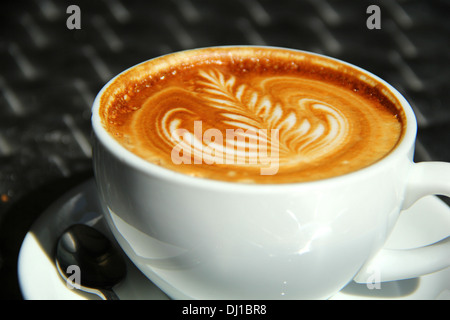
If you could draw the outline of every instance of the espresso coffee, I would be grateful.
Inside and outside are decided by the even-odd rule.
[[[288,183],[318,180],[338,176],[364,168],[380,160],[392,151],[400,141],[406,126],[406,120],[399,103],[385,87],[357,69],[324,57],[287,49],[246,47],[223,47],[192,50],[168,55],[145,62],[121,74],[107,89],[101,101],[100,113],[104,127],[121,145],[136,155],[152,163],[177,172],[202,178],[247,183]]]

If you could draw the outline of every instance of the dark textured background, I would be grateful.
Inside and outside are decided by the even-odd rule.
[[[450,160],[450,1],[401,0],[371,1],[335,0],[284,1],[254,0],[172,0],[158,1],[92,0],[88,1],[34,0],[24,1],[2,1],[0,15],[0,299],[21,299],[17,281],[17,257],[23,237],[32,223],[53,201],[79,183],[92,177],[90,129],[90,107],[97,92],[112,76],[133,65],[164,53],[197,47],[233,44],[274,45],[318,52],[356,64],[384,78],[406,96],[416,112],[419,125],[416,160]],[[381,30],[370,30],[366,28],[367,8],[372,3],[381,8]],[[72,3],[81,8],[81,30],[67,30],[67,8]]]

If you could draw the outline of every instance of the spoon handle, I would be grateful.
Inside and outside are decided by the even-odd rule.
[[[107,289],[98,289],[98,295],[104,300],[120,300],[120,299],[113,290]]]
[[[102,288],[95,288],[85,287],[81,285],[79,289],[78,290],[92,294],[98,296],[100,299],[105,300],[120,300],[120,299],[117,295],[112,289]]]

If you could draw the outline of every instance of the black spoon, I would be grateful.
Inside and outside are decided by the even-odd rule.
[[[117,284],[126,276],[126,267],[124,259],[118,251],[104,235],[94,228],[81,224],[75,224],[65,230],[58,240],[55,256],[57,268],[62,277],[68,280],[72,276],[74,271],[69,266],[77,266],[79,271],[80,289],[84,291],[97,294],[104,300],[117,300],[119,299],[112,289]]]

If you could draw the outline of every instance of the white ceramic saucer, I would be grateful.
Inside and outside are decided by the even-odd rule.
[[[56,202],[39,217],[25,237],[19,254],[18,265],[18,273],[20,286],[25,299],[53,300],[76,299],[98,299],[97,296],[68,288],[56,270],[53,255],[57,237],[70,225],[76,223],[83,223],[96,228],[113,239],[101,214],[94,180],[89,180],[71,191]],[[393,233],[388,241],[388,248],[410,248],[434,242],[450,235],[450,208],[436,197],[430,196],[419,201],[410,209],[403,212]],[[341,300],[354,299],[450,299],[450,267],[441,271],[418,278],[382,283],[372,289],[365,285],[352,282],[331,299]],[[113,289],[121,299],[143,299],[154,300],[169,299],[166,295],[140,272],[125,255],[128,269],[127,277]]]

